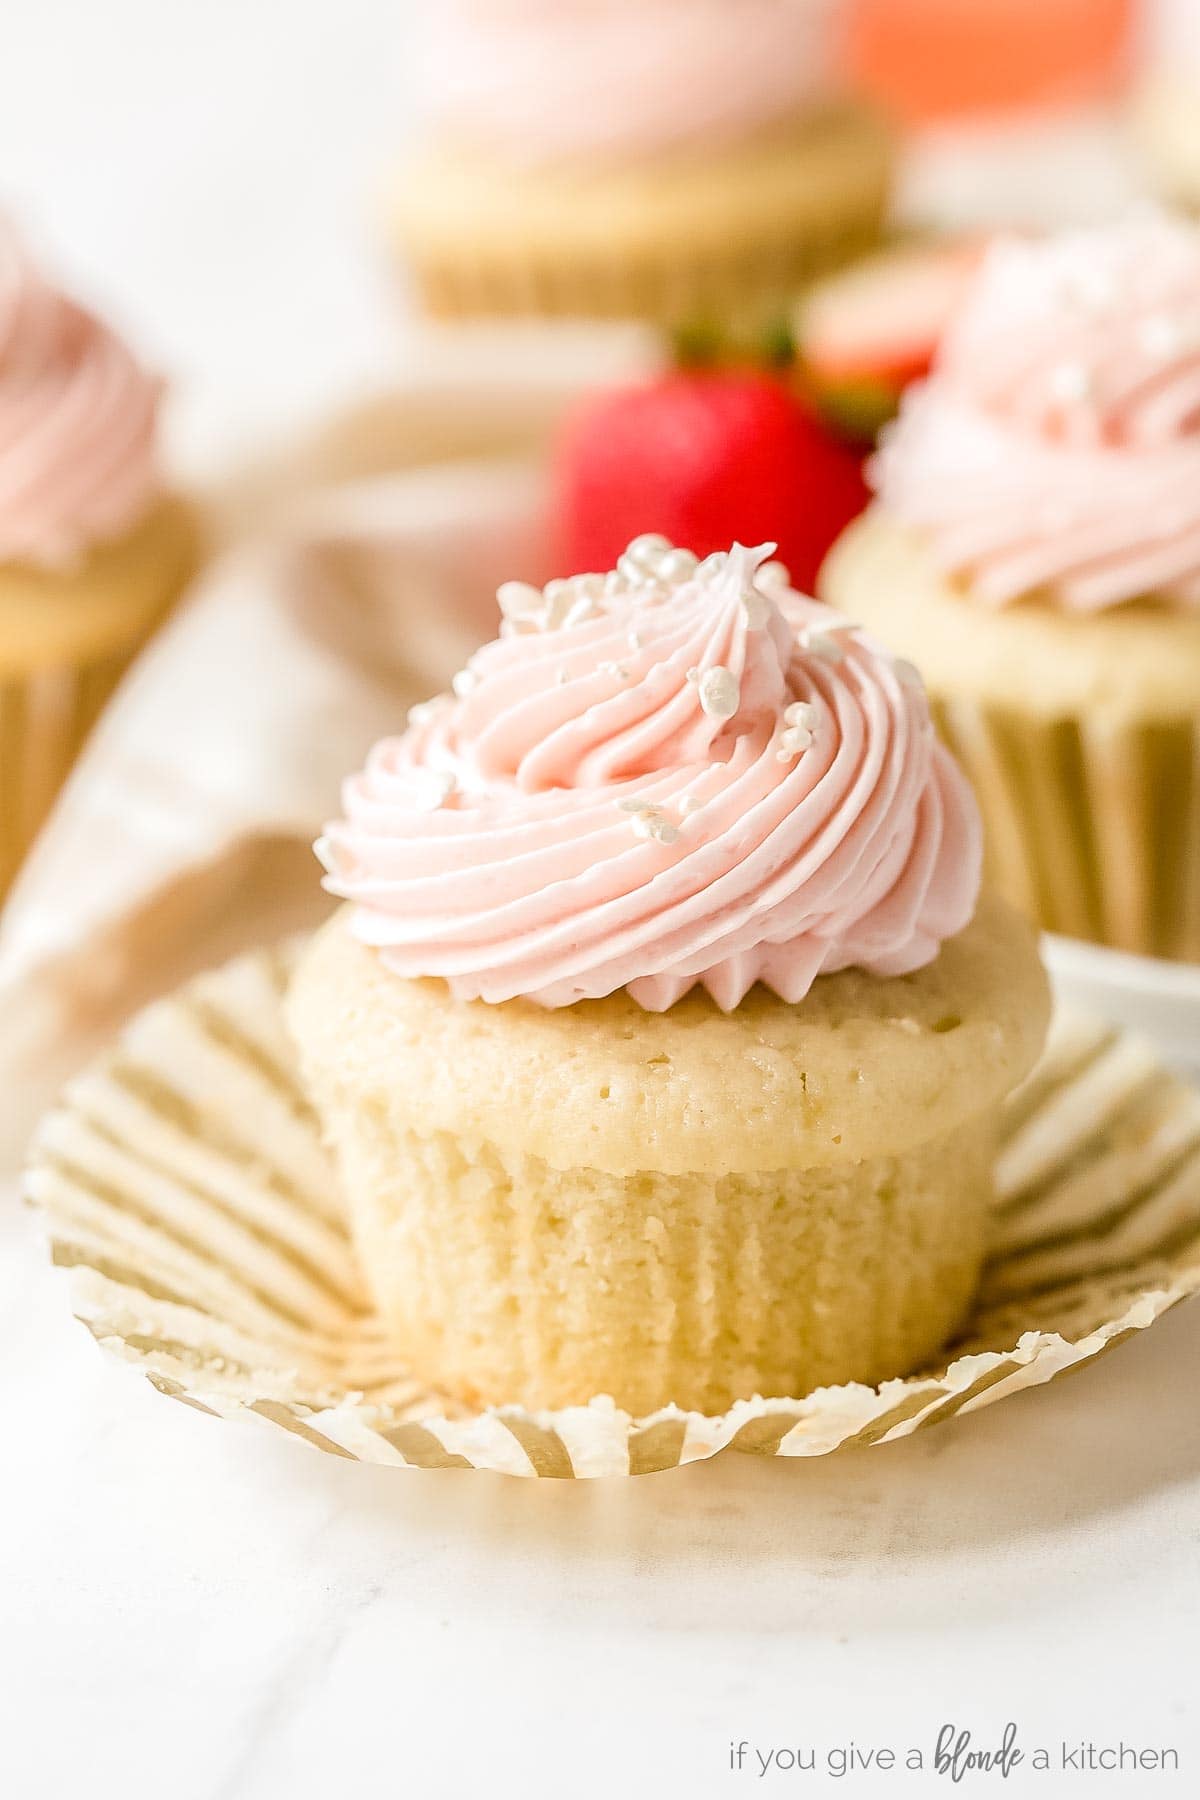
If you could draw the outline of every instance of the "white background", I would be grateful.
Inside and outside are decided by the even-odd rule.
[[[953,1719],[990,1744],[1012,1718],[1025,1748],[1086,1738],[1178,1747],[1184,1775],[968,1778],[965,1792],[1191,1794],[1200,1787],[1195,1671],[1200,1639],[1200,1308],[1174,1317],[1083,1376],[896,1446],[804,1465],[737,1458],[632,1483],[534,1484],[468,1474],[365,1470],[174,1407],[98,1352],[68,1316],[63,1285],[42,1266],[34,1223],[0,1192],[0,1796],[23,1800],[156,1794],[179,1800],[298,1800],[327,1794],[457,1800],[464,1796],[775,1792],[936,1793],[950,1786],[927,1776],[847,1777],[731,1774],[728,1744],[930,1747],[940,1724]],[[405,346],[372,224],[407,117],[403,6],[386,0],[49,3],[19,8],[10,0],[0,40],[0,189],[47,248],[177,376],[189,450],[205,451],[388,371]]]

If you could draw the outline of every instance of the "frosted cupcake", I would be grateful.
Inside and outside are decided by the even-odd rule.
[[[468,1401],[557,1408],[607,1394],[638,1416],[670,1402],[711,1412],[752,1394],[793,1394],[851,1378],[874,1383],[930,1358],[965,1317],[983,1257],[995,1129],[1003,1098],[1035,1060],[1046,1020],[1047,997],[1031,931],[996,902],[977,907],[980,829],[967,785],[934,737],[920,680],[823,606],[794,594],[758,551],[696,559],[649,538],[632,546],[615,575],[501,590],[504,632],[346,786],[344,814],[319,846],[331,890],[350,901],[306,952],[289,1003],[306,1075],[340,1166],[358,1248],[381,1311],[420,1374]]]
[[[972,778],[983,809],[993,881],[1050,929],[1164,957],[1200,960],[1200,233],[1182,223],[1151,217],[1041,243],[996,246],[926,385],[912,391],[875,467],[878,504],[836,546],[822,577],[822,592],[903,653],[920,657],[941,730]]]
[[[841,9],[836,0],[542,0],[445,0],[429,12],[422,82],[430,107],[428,150],[407,171],[394,202],[394,226],[427,310],[440,316],[527,315],[687,317],[776,303],[809,278],[840,264],[877,240],[889,188],[891,143],[875,114],[837,93],[835,40]]]
[[[178,592],[195,559],[194,530],[187,508],[164,492],[157,454],[158,383],[145,373],[112,331],[43,278],[12,233],[0,223],[0,895],[8,884],[108,695],[131,659]]]

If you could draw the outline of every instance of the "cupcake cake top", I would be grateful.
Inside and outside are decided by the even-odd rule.
[[[851,966],[893,976],[920,968],[971,919],[980,886],[980,826],[967,784],[934,735],[920,677],[827,607],[794,593],[767,548],[696,558],[650,535],[632,544],[613,573],[500,590],[501,636],[474,654],[449,693],[412,710],[404,735],[381,743],[344,791],[344,815],[317,845],[330,891],[354,903],[353,930],[401,977],[444,977],[457,997],[502,1002],[521,995],[553,1008],[625,989],[645,1010],[662,1011],[699,984],[727,1011],[759,980],[788,1002],[803,998],[818,975]]]
[[[994,246],[926,384],[911,391],[874,464],[874,483],[887,510],[926,533],[938,563],[983,602],[1000,606],[1041,591],[1071,610],[1090,611],[1152,596],[1177,606],[1200,606],[1200,230],[1154,214],[1041,242],[1002,242]]]
[[[495,148],[515,163],[550,163],[566,157],[621,162],[680,145],[739,139],[792,114],[828,87],[834,72],[834,28],[842,8],[840,0],[442,0],[429,14],[420,75],[437,130],[453,140]]]
[[[23,561],[46,565],[67,564],[93,546],[133,527],[160,488],[155,438],[161,385],[144,371],[123,343],[105,324],[52,286],[36,268],[13,231],[0,220],[0,563]]]

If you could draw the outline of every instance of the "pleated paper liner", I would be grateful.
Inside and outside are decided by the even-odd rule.
[[[1200,963],[1200,734],[1194,720],[1116,727],[1083,719],[1046,721],[944,697],[933,702],[939,731],[968,775],[979,798],[986,825],[990,884],[1049,931],[1142,955]]]
[[[995,1242],[973,1321],[941,1366],[875,1389],[852,1384],[791,1399],[751,1400],[716,1418],[669,1409],[636,1421],[606,1403],[535,1415],[515,1406],[473,1415],[426,1388],[396,1358],[370,1306],[344,1223],[337,1188],[301,1085],[280,1008],[293,951],[254,953],[198,980],[139,1016],[108,1055],[77,1080],[40,1129],[27,1176],[27,1197],[45,1212],[55,1262],[70,1270],[75,1312],[103,1346],[140,1369],[160,1392],[222,1418],[247,1418],[341,1457],[400,1467],[460,1467],[561,1478],[647,1473],[710,1457],[728,1447],[770,1455],[807,1456],[894,1439],[1057,1377],[1121,1343],[1200,1287],[1200,1095],[1165,1071],[1144,1044],[1101,1025],[1060,1015],[1044,1062],[1013,1100],[999,1159]]]

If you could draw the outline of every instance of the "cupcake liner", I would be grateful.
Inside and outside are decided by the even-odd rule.
[[[869,107],[836,101],[712,156],[668,155],[641,165],[500,169],[489,156],[436,145],[403,179],[394,198],[392,232],[427,312],[441,318],[504,317],[641,318],[672,322],[789,305],[798,289],[879,243],[890,199],[894,159],[892,130]]]
[[[32,841],[45,820],[88,735],[135,654],[137,645],[116,654],[70,666],[53,666],[0,679],[0,899],[9,886]]]
[[[1083,719],[1041,720],[966,700],[935,697],[932,703],[938,729],[974,785],[985,820],[990,884],[1050,931],[1149,956],[1191,962],[1200,961],[1200,722],[1193,720],[1115,725]]]
[[[396,1359],[366,1294],[281,1011],[294,950],[255,953],[198,980],[139,1016],[102,1060],[75,1082],[39,1131],[26,1178],[26,1195],[47,1217],[53,1260],[70,1271],[74,1311],[103,1346],[140,1369],[160,1392],[212,1415],[251,1422],[344,1458],[403,1467],[460,1467],[551,1478],[632,1475],[667,1469],[732,1448],[764,1455],[806,1456],[888,1441],[1054,1378],[1115,1347],[1200,1287],[1200,1094],[1166,1073],[1140,1041],[1075,1016],[1058,1016],[1044,1060],[1011,1103],[998,1163],[994,1245],[966,1334],[935,1368],[873,1388],[850,1384],[788,1399],[751,1399],[714,1418],[669,1407],[636,1421],[605,1400],[548,1414],[511,1406],[473,1413],[430,1391]]]
[[[442,320],[531,317],[594,319],[644,318],[670,322],[701,317],[724,318],[752,307],[786,306],[801,289],[835,272],[879,245],[887,198],[882,186],[876,199],[865,198],[860,208],[809,223],[803,234],[789,237],[784,227],[769,241],[689,249],[677,244],[653,254],[610,245],[601,254],[526,252],[518,241],[503,251],[477,246],[452,253],[408,246],[412,275],[424,312]]]

